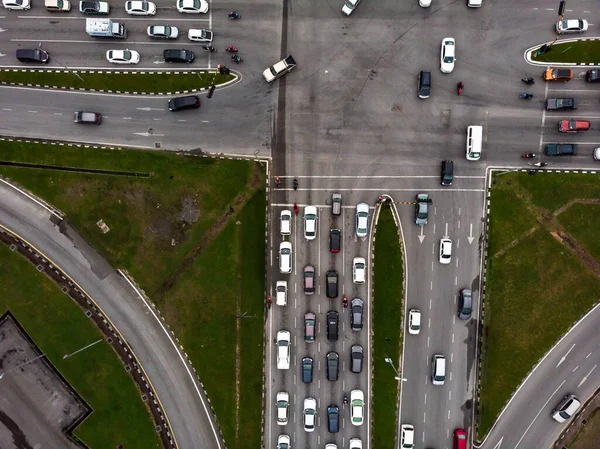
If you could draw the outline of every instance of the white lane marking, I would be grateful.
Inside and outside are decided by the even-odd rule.
[[[455,341],[455,335],[453,332],[452,337],[452,343],[456,342]]]
[[[433,281],[430,281],[430,290],[433,290]]]
[[[574,373],[579,367],[579,365],[575,367],[572,371]]]
[[[426,423],[426,412],[424,412],[423,415],[423,423]],[[424,431],[423,433],[423,442],[424,440]]]
[[[517,449],[520,443],[539,416],[544,409],[556,393],[562,386],[566,381],[564,379],[558,387],[557,387],[544,404],[539,410],[538,412],[525,431],[522,436],[516,444],[514,448],[515,449]]]
[[[130,120],[133,118],[131,117],[123,117],[124,120]]]
[[[205,123],[209,123],[211,122],[207,120],[203,120],[200,122]]]
[[[429,349],[430,345],[430,338],[428,335],[427,342],[427,346]]]
[[[162,119],[158,118],[154,118],[153,121],[162,121]]]
[[[37,111],[34,111],[30,110],[27,112],[32,113],[37,113]]]
[[[504,436],[502,436],[498,443],[495,445],[493,449],[500,449]]]
[[[555,368],[558,368],[566,359],[569,353],[573,350],[576,345],[575,342],[571,347],[566,353],[559,361]]]
[[[448,394],[448,400],[450,403],[452,395],[452,391],[450,390]]]
[[[461,226],[461,222],[459,219],[458,221],[458,228],[459,230]]]
[[[585,358],[587,359],[588,358],[592,355],[592,352],[590,352]]]
[[[12,111],[12,109],[7,108],[3,108],[3,111]]]
[[[64,115],[61,113],[53,113],[53,115],[60,116]]]
[[[424,403],[426,406],[427,402],[427,394],[425,394],[424,397]]]
[[[455,277],[455,286],[457,286],[457,281],[458,283],[457,277]]]
[[[188,120],[183,119],[179,119],[176,121],[181,122],[185,122]]]

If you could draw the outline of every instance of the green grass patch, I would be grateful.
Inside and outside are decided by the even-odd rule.
[[[80,308],[49,279],[21,256],[0,244],[0,267],[2,290],[0,297],[0,313],[10,310],[52,363],[78,393],[93,409],[93,413],[74,431],[74,435],[81,439],[92,449],[113,449],[117,447],[146,449],[162,447],[157,435],[150,415],[141,399],[141,394],[110,345],[103,341],[65,360],[62,357],[102,338],[101,334]]]
[[[479,432],[480,437],[486,434],[504,405],[512,393],[535,364],[568,329],[581,316],[592,306],[600,295],[600,280],[571,252],[554,239],[546,230],[542,229],[525,238],[505,254],[488,262],[488,274],[486,290],[486,348],[481,382],[482,390],[481,394]],[[503,233],[502,228],[491,228],[491,233]],[[496,206],[492,200],[492,217]]]
[[[73,173],[59,171],[0,167],[1,174],[17,181],[66,213],[70,222],[81,235],[106,257],[113,266],[127,268],[157,305],[187,352],[207,390],[229,448],[235,449],[260,447],[260,404],[262,400],[263,315],[264,285],[265,179],[262,166],[255,162],[220,160],[147,151],[117,151],[7,143],[0,152],[0,159],[79,167],[152,173],[148,178]],[[110,233],[102,234],[95,224],[102,218],[110,228]],[[240,404],[236,404],[236,365],[240,373],[239,382]],[[237,319],[236,315],[244,312],[256,318]],[[236,435],[236,416],[239,416],[239,435]],[[236,359],[236,345],[240,343],[239,359]]]
[[[600,441],[600,408],[596,408],[590,415],[588,418],[588,422],[580,431],[576,436],[573,441],[567,445],[568,449],[597,449],[598,445],[598,441]]]
[[[373,447],[381,448],[390,446],[397,429],[397,403],[399,382],[394,379],[395,375],[390,365],[384,361],[386,357],[391,357],[397,369],[401,352],[403,289],[403,261],[397,228],[390,209],[385,207],[379,216],[374,250],[373,339],[373,396],[372,401]]]
[[[33,84],[71,88],[81,88],[93,90],[107,90],[129,92],[163,93],[206,88],[213,84],[218,85],[234,79],[234,75],[222,75],[217,73],[195,72],[180,73],[176,72],[162,72],[157,74],[143,73],[135,71],[124,73],[86,73],[72,71],[68,73],[30,70],[26,71],[15,71],[1,70],[0,75],[0,82],[14,83]]]
[[[572,236],[595,258],[600,261],[600,240],[594,231],[600,221],[600,204],[591,204],[577,203],[572,205],[558,216],[558,219],[568,233]]]
[[[559,42],[552,45],[552,50],[537,56],[537,49],[531,53],[532,60],[540,62],[555,63],[572,63],[595,64],[600,63],[600,41],[594,40],[584,40],[580,41],[568,42],[561,43]]]
[[[513,187],[514,181],[505,180],[506,175],[496,178],[491,198],[494,212],[490,216],[490,229],[500,229],[502,232],[491,232],[489,238],[489,252],[492,256],[520,237],[530,229],[537,225],[536,218],[525,208],[525,199],[518,196]],[[515,214],[515,210],[519,210],[519,213]]]

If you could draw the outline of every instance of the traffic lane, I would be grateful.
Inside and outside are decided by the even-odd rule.
[[[516,447],[519,439],[523,440],[521,448],[532,447],[528,442],[536,437],[541,442],[547,438],[553,441],[555,436],[569,423],[560,425],[552,420],[549,415],[566,391],[574,393],[584,402],[589,397],[600,382],[597,368],[590,373],[590,364],[596,365],[600,359],[600,350],[597,339],[597,330],[600,326],[600,306],[596,306],[566,335],[557,344],[545,357],[536,368],[524,381],[500,416],[483,444],[484,448],[495,448],[500,440],[507,440],[507,446]],[[544,446],[549,448],[551,443]],[[542,447],[541,443],[535,445]]]

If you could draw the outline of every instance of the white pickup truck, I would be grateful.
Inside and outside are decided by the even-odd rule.
[[[264,77],[267,82],[271,82],[289,72],[296,67],[296,63],[292,56],[290,55],[272,66],[264,71],[263,74]]]

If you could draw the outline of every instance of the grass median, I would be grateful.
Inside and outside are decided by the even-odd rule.
[[[0,82],[30,84],[53,87],[58,87],[94,90],[129,92],[162,93],[207,88],[212,84],[219,85],[231,80],[235,76],[208,72],[177,72],[143,73],[136,71],[113,73],[85,73],[78,71],[62,72],[28,70],[24,71],[0,70]]]
[[[384,359],[391,358],[395,367],[399,369],[402,340],[402,329],[403,281],[404,277],[402,252],[398,231],[390,209],[384,206],[378,219],[374,250],[373,310],[373,390],[372,407],[373,447],[378,448],[390,447],[397,430],[397,405],[399,382],[395,379],[396,374],[391,366]]]
[[[536,50],[531,53],[532,60],[539,62],[556,63],[589,64],[596,64],[600,59],[600,40],[581,40],[561,43],[560,41],[551,45],[551,51],[538,55]]]
[[[590,220],[579,213],[569,219],[572,228],[580,231],[570,236],[569,229],[561,225],[560,216],[569,208],[574,196],[589,199],[598,194],[598,179],[594,174],[572,175],[547,173],[531,176],[525,173],[514,173],[495,177],[491,195],[490,236],[486,290],[483,361],[479,410],[479,439],[483,438],[514,391],[537,362],[569,328],[572,324],[589,310],[600,297],[600,278],[592,260],[580,249],[577,239],[593,238],[595,227],[584,228],[584,224]]]
[[[224,160],[142,151],[116,151],[6,142],[0,153],[0,160],[149,173],[148,178],[4,167],[0,167],[0,173],[20,183],[63,211],[75,229],[116,267],[126,268],[157,305],[194,364],[214,407],[228,447],[234,449],[260,447],[261,413],[262,393],[265,200],[263,167],[255,162]],[[103,235],[95,223],[103,219],[111,231]]]
[[[51,362],[76,391],[93,408],[93,413],[73,431],[74,435],[83,441],[92,449],[113,449],[117,447],[147,449],[161,447],[150,415],[141,399],[140,393],[113,349],[104,341],[65,360],[63,356],[102,338],[102,334],[85,315],[82,310],[49,279],[21,256],[0,244],[0,281],[2,285],[2,294],[0,298],[0,314],[10,310]]]

